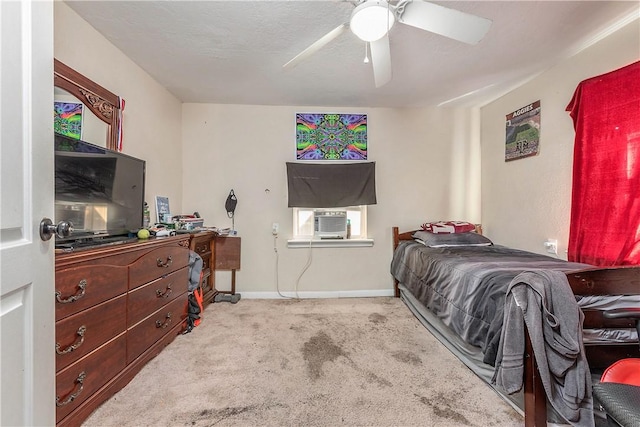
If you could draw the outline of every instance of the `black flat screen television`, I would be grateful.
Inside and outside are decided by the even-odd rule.
[[[142,227],[145,184],[145,161],[82,141],[55,133],[55,224],[62,220],[72,222],[74,230],[70,236],[61,238],[56,235],[56,247],[69,249],[123,241],[134,237],[136,232]]]

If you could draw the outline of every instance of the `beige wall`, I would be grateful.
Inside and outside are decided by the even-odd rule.
[[[276,292],[274,239],[271,234],[272,222],[280,223],[280,235],[277,241],[280,291],[295,290],[297,280],[309,257],[309,249],[287,249],[286,240],[292,237],[292,209],[288,208],[285,162],[295,160],[295,112],[351,112],[368,114],[369,160],[376,162],[377,205],[370,206],[368,212],[369,237],[375,239],[375,246],[367,248],[313,248],[312,263],[297,285],[299,292],[325,292],[379,290],[391,291],[392,283],[389,268],[391,257],[391,227],[398,224],[403,230],[414,229],[427,220],[455,218],[479,221],[479,144],[478,111],[445,109],[404,109],[287,107],[194,104],[184,104],[183,109],[183,210],[188,213],[199,211],[209,226],[230,227],[232,222],[225,213],[224,202],[232,187],[238,198],[235,225],[242,238],[242,267],[237,276],[237,285],[240,292]],[[222,273],[217,273],[218,289],[229,288],[229,278]]]
[[[390,291],[391,225],[412,230],[425,220],[460,219],[483,223],[485,233],[497,243],[542,253],[545,238],[558,238],[563,258],[568,237],[573,137],[572,121],[564,110],[577,84],[584,79],[622,66],[639,59],[640,48],[638,20],[489,105],[479,109],[407,109],[287,107],[196,104],[182,104],[60,1],[55,3],[55,57],[126,99],[124,152],[147,160],[147,201],[152,202],[155,195],[169,196],[174,213],[200,212],[209,226],[230,227],[223,204],[231,187],[239,198],[235,227],[243,238],[242,269],[238,273],[239,292],[276,292],[276,256],[270,224],[279,222],[281,233],[276,242],[280,290],[307,292]],[[376,240],[372,248],[313,249],[311,265],[298,281],[310,253],[305,249],[287,249],[285,240],[291,237],[292,210],[287,207],[285,162],[294,160],[294,116],[296,112],[324,112],[366,112],[369,116],[370,161],[376,161],[378,204],[368,208],[369,236]],[[504,163],[505,115],[540,98],[542,107],[540,155]],[[218,288],[228,287],[228,275],[219,272]]]
[[[179,210],[182,204],[182,175],[181,112],[181,102],[160,85],[65,4],[58,0],[54,4],[54,57],[126,100],[123,125],[124,135],[123,152],[146,160],[146,199],[152,207],[152,219],[155,214],[154,201],[156,195],[168,196],[173,210]]]
[[[616,69],[640,59],[640,21],[636,19],[625,27],[583,51],[574,57],[547,71],[528,83],[481,109],[482,135],[482,219],[485,232],[494,242],[535,252],[544,253],[543,242],[548,238],[558,239],[560,257],[565,259],[569,233],[571,186],[574,132],[571,118],[565,110],[578,83],[585,79]],[[541,100],[541,131],[539,152],[538,156],[504,162],[505,136],[505,115],[536,100]]]

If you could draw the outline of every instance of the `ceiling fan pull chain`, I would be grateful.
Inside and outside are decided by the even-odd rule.
[[[370,62],[368,55],[368,49],[369,43],[367,42],[365,42],[365,54],[364,63],[367,64]]]

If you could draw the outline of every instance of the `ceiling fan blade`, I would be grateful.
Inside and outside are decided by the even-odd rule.
[[[485,35],[488,31],[492,23],[491,20],[420,0],[415,0],[406,4],[403,11],[398,18],[399,22],[428,31],[469,44],[477,44]]]
[[[375,84],[376,88],[383,86],[391,80],[392,76],[391,64],[390,47],[388,33],[385,36],[376,41],[370,42],[370,45]]]
[[[285,69],[290,69],[296,66],[301,62],[316,52],[343,33],[348,26],[348,24],[344,23],[342,24],[323,36],[308,47],[292,59],[282,66]]]

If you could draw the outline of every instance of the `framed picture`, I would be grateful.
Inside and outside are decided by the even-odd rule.
[[[83,109],[83,103],[54,101],[54,132],[79,140],[82,139]]]
[[[539,100],[506,115],[506,122],[505,162],[521,158],[533,156],[538,153],[540,134],[540,115],[541,111],[540,102]]]
[[[367,114],[314,113],[296,113],[296,159],[316,161],[323,160],[348,160],[352,161],[367,160],[368,151],[367,130]]]
[[[168,197],[160,196],[156,196],[156,223],[167,223],[171,222],[171,214],[169,205],[169,201]]]

